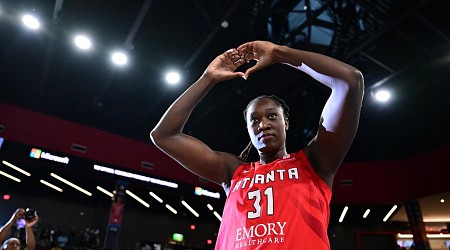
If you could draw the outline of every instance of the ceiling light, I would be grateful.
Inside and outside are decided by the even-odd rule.
[[[181,78],[179,73],[172,71],[170,72],[168,72],[165,77],[166,82],[172,85],[174,85],[178,83],[179,83],[179,82]]]
[[[439,234],[427,234],[427,237],[430,238],[450,238],[450,234],[445,234],[441,233]]]
[[[163,203],[163,200],[158,196],[154,193],[153,192],[149,192],[150,195],[159,202],[162,203]]]
[[[199,214],[188,204],[183,200],[180,202],[193,214],[195,215],[193,216],[199,217]]]
[[[150,208],[150,205],[139,197],[130,191],[128,190],[126,190],[126,194],[127,194],[143,205],[148,208],[149,206]]]
[[[112,193],[105,189],[99,186],[95,187],[98,188],[96,189],[102,192],[112,198],[114,196],[113,193]]]
[[[79,191],[89,196],[93,196],[91,195],[93,194],[84,189],[63,178],[53,173],[50,174],[50,175],[55,178],[66,184]]]
[[[229,22],[225,20],[225,22],[224,20],[221,24],[221,27],[225,29],[228,28],[229,24]]]
[[[386,222],[394,212],[397,208],[397,205],[394,205],[391,209],[386,215],[383,220],[383,222]]]
[[[340,216],[339,221],[341,223],[342,223],[346,214],[348,210],[348,206],[345,206]]]
[[[445,234],[441,233],[439,234],[426,234],[427,238],[439,238],[441,239],[446,238],[450,238],[450,234]],[[412,239],[413,237],[413,235],[411,234],[404,234],[398,233],[397,236],[398,238],[403,239]]]
[[[31,15],[27,14],[27,15],[22,16],[22,21],[25,26],[30,29],[35,30],[39,29],[40,25],[40,23],[37,18]]]
[[[381,90],[377,91],[374,95],[375,99],[380,102],[387,102],[391,97],[391,96],[390,92],[389,92],[385,90]]]
[[[173,213],[176,214],[177,214],[177,212],[174,208],[167,204],[164,206]]]
[[[432,223],[436,222],[445,223],[449,223],[450,221],[450,217],[438,217],[436,218],[423,218],[423,222]]]
[[[75,45],[80,49],[85,50],[89,50],[92,46],[92,44],[89,38],[83,35],[77,35],[76,37],[75,35],[74,41]]]
[[[212,205],[208,204],[207,205],[208,209],[212,211],[213,211],[213,209]]]
[[[111,57],[112,62],[116,64],[116,65],[123,66],[127,64],[128,60],[127,55],[125,53],[121,52],[114,52]]]
[[[0,171],[0,174],[8,178],[17,182],[21,182],[21,180],[17,178],[2,171]]]
[[[440,202],[443,203],[446,201],[443,199],[441,199]]]
[[[62,192],[64,191],[59,187],[50,183],[46,181],[41,179],[40,182],[41,183],[57,191]]]
[[[397,236],[398,238],[403,239],[407,239],[411,238],[412,240],[413,236],[412,234],[404,234],[398,233]]]
[[[215,211],[212,213],[216,216],[215,217],[219,219],[219,221],[222,221],[222,217]]]
[[[370,213],[370,209],[367,209],[364,214],[363,217],[363,218],[367,218],[368,214]]]
[[[3,164],[11,168],[12,168],[17,171],[27,176],[31,176],[31,174],[29,172],[25,171],[22,169],[6,161],[2,161]]]

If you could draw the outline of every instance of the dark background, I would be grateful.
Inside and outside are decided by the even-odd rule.
[[[366,86],[358,133],[341,170],[342,178],[336,180],[330,230],[330,240],[334,250],[343,239],[354,239],[354,231],[363,230],[365,225],[355,218],[345,230],[335,222],[347,201],[359,211],[369,204],[374,207],[375,218],[382,217],[394,203],[401,205],[405,198],[416,198],[450,190],[448,175],[443,173],[449,153],[450,51],[450,1],[364,0],[296,1],[243,0],[227,1],[192,0],[186,1],[31,1],[1,1],[0,6],[0,104],[6,104],[130,139],[138,144],[153,147],[148,135],[169,105],[199,76],[214,57],[226,50],[252,40],[267,40],[292,47],[326,54],[354,66],[363,72]],[[275,94],[286,100],[291,109],[287,146],[290,153],[304,147],[315,133],[322,108],[329,93],[327,89],[300,72],[284,65],[274,65],[253,75],[246,81],[239,79],[217,85],[199,105],[186,125],[185,132],[201,139],[214,149],[239,154],[249,140],[241,114],[248,101],[261,94]],[[84,200],[83,195],[69,190],[70,198],[58,197],[36,184],[17,185],[1,179],[1,189],[25,198],[29,190],[43,202],[32,199],[29,203],[41,207],[47,221],[51,216],[45,214],[54,205],[64,211],[70,211],[74,201]],[[25,121],[0,109],[0,124],[4,125],[3,120],[12,120],[19,125],[2,127],[0,135],[6,138],[2,152],[3,159],[17,160],[26,168],[36,169],[43,177],[53,166],[20,159],[4,149],[16,142],[25,148],[58,145],[58,138],[48,138],[48,143],[35,144],[30,136],[14,137],[9,133]],[[54,146],[54,153],[71,152],[80,158],[79,182],[88,185],[98,181],[113,187],[116,180],[83,168],[83,162],[103,159],[84,159],[82,155]],[[110,200],[87,201],[83,208],[90,217],[82,226],[101,227],[107,219],[92,214],[108,212]],[[145,218],[150,221],[170,215],[164,207],[152,206],[150,214],[130,201],[130,218]],[[77,31],[92,35],[94,47],[90,54],[74,49],[72,38]],[[22,26],[19,15],[30,11],[41,18],[42,29],[31,32]],[[129,65],[120,69],[109,62],[110,52],[119,47],[129,54]],[[179,69],[183,75],[180,85],[168,87],[164,82],[164,74],[169,67]],[[173,180],[187,178],[184,184],[188,189],[200,183],[210,188],[211,183],[204,183],[172,167]],[[211,234],[210,225],[218,227],[218,220],[209,213],[208,217],[197,220],[208,228],[198,241],[200,246]],[[373,100],[373,93],[382,88],[390,90],[393,96],[390,102],[381,104]],[[170,200],[179,200],[179,195],[157,187],[134,184],[143,194],[154,187]],[[143,237],[138,230],[154,224],[133,222],[129,219],[129,235]],[[176,222],[150,229],[163,234],[159,229],[184,225],[185,217],[176,217]],[[2,211],[2,221],[6,220],[15,206],[23,203],[13,200]],[[354,188],[344,189],[340,180],[354,180]],[[373,230],[387,230],[375,220],[368,225]],[[47,131],[59,131],[58,123],[47,122]],[[155,164],[155,172],[141,171],[150,175],[157,173],[165,164]],[[125,170],[131,166],[111,162],[104,162]],[[224,199],[216,202],[215,208],[220,209]],[[55,212],[55,224],[63,216]],[[44,142],[47,135],[36,133]],[[75,224],[76,215],[67,217]],[[221,26],[224,20],[228,22],[227,29]],[[350,240],[347,250],[356,245]],[[109,145],[105,140],[96,144]]]

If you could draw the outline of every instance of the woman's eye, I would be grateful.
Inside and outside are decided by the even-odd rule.
[[[270,114],[269,117],[269,119],[275,119],[277,116],[277,114]]]
[[[255,117],[251,117],[250,119],[251,120],[249,121],[253,123],[258,121],[259,120]]]

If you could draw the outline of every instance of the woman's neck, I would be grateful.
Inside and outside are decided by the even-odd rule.
[[[272,154],[266,154],[260,151],[259,153],[260,159],[260,164],[262,165],[270,163],[278,159],[280,159],[287,155],[287,152],[285,147],[283,147],[283,148],[276,152]]]

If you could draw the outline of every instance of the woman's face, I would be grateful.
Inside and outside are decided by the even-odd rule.
[[[268,98],[261,98],[253,101],[248,107],[246,117],[247,129],[252,142],[257,150],[265,154],[271,154],[285,148],[286,132],[288,128],[288,120],[284,117],[283,110],[276,102]]]
[[[20,248],[20,242],[19,240],[15,238],[13,238],[9,239],[6,243],[5,241],[6,244],[4,244],[3,249],[12,250],[19,250]]]

